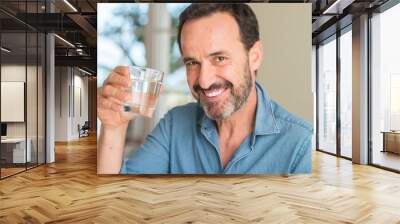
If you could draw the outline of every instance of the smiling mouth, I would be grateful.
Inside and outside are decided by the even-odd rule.
[[[193,86],[194,90],[198,95],[198,97],[202,98],[206,101],[215,101],[220,100],[223,95],[225,95],[226,90],[233,88],[233,84],[227,81],[222,81],[224,82],[218,82],[214,83],[211,85],[206,89],[201,88],[199,84],[196,84]]]
[[[209,99],[214,99],[223,94],[227,88],[214,88],[211,90],[203,90],[202,93]]]

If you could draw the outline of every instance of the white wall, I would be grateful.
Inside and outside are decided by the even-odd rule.
[[[55,95],[55,141],[67,141],[79,138],[78,128],[78,124],[83,125],[88,119],[88,78],[82,76],[83,74],[77,69],[69,67],[56,67],[55,84],[56,88]],[[80,113],[79,106],[81,105],[82,113]]]
[[[260,28],[260,38],[262,42],[264,51],[264,60],[261,67],[258,72],[257,80],[263,84],[272,98],[291,112],[303,118],[313,125],[313,101],[311,60],[312,56],[311,17],[311,3],[292,4],[262,3],[254,3],[250,5],[254,11],[258,19]]]
[[[2,65],[1,68],[1,80],[4,81],[20,81],[25,82],[25,66],[17,65]],[[10,137],[25,137],[25,123],[23,122],[10,122],[12,123],[7,123],[7,136]],[[1,108],[2,110],[7,108]]]
[[[29,74],[33,72],[34,69],[36,74],[36,67],[31,66],[25,67],[25,65],[2,65],[1,68],[1,81],[13,81],[24,82],[26,83],[25,77],[27,68],[28,73]],[[7,136],[10,137],[25,137],[25,122],[7,122]],[[29,98],[36,97],[36,88],[34,93],[27,92],[27,96]],[[29,122],[30,121],[34,119],[32,117],[28,117]],[[33,100],[31,99],[27,99],[27,102],[31,102]],[[7,108],[0,108],[3,110],[7,110]],[[29,116],[32,114],[28,113],[28,116]],[[30,125],[29,124],[28,128],[32,126]],[[35,120],[36,118],[36,113],[35,115]],[[29,134],[29,129],[28,132]]]
[[[21,107],[24,114],[26,109],[27,121],[19,122],[7,122],[7,137],[12,138],[25,138],[25,134],[29,140],[30,139],[32,155],[33,161],[36,162],[36,153],[39,153],[39,163],[44,163],[44,144],[45,146],[44,137],[44,127],[45,123],[44,118],[44,98],[43,79],[42,66],[28,66],[17,64],[5,64],[1,66],[1,81],[8,81],[13,82],[17,81],[26,83],[26,106]],[[9,108],[1,108],[2,111],[13,112],[8,110],[13,110]],[[27,82],[25,79],[27,76]],[[8,96],[2,96],[3,98]]]
[[[69,104],[68,99],[69,101],[68,90],[70,81],[69,80],[68,71],[68,67],[56,67],[55,70],[55,141],[68,141],[68,126],[69,108]]]
[[[88,78],[86,77],[82,77],[80,72],[77,70],[75,70],[74,81],[73,86],[74,84],[74,96],[72,96],[74,99],[74,106],[73,110],[75,110],[75,113],[73,113],[72,126],[71,134],[73,138],[77,138],[79,134],[77,128],[78,124],[83,125],[85,121],[88,121]],[[76,73],[79,72],[78,74]]]

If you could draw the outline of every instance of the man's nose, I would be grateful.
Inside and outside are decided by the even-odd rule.
[[[216,72],[215,67],[211,64],[206,62],[201,64],[200,73],[198,81],[199,84],[202,89],[208,89],[215,81],[216,74],[214,73]]]

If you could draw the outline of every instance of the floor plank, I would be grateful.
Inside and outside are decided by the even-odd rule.
[[[96,171],[96,137],[93,136],[66,144],[59,142],[56,146],[56,163],[42,166],[0,181],[0,223],[400,223],[400,175],[369,166],[354,165],[350,161],[341,159],[319,152],[313,153],[313,171],[312,175],[284,176],[109,176],[97,176]]]

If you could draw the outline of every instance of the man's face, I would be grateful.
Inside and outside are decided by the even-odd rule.
[[[229,117],[244,105],[254,85],[255,76],[254,72],[258,67],[260,63],[254,63],[254,58],[249,60],[249,52],[247,52],[241,40],[238,26],[234,18],[227,13],[214,13],[212,15],[189,21],[184,24],[181,36],[182,53],[187,72],[187,80],[193,96],[196,98],[203,107],[208,117],[215,120],[221,120]]]

